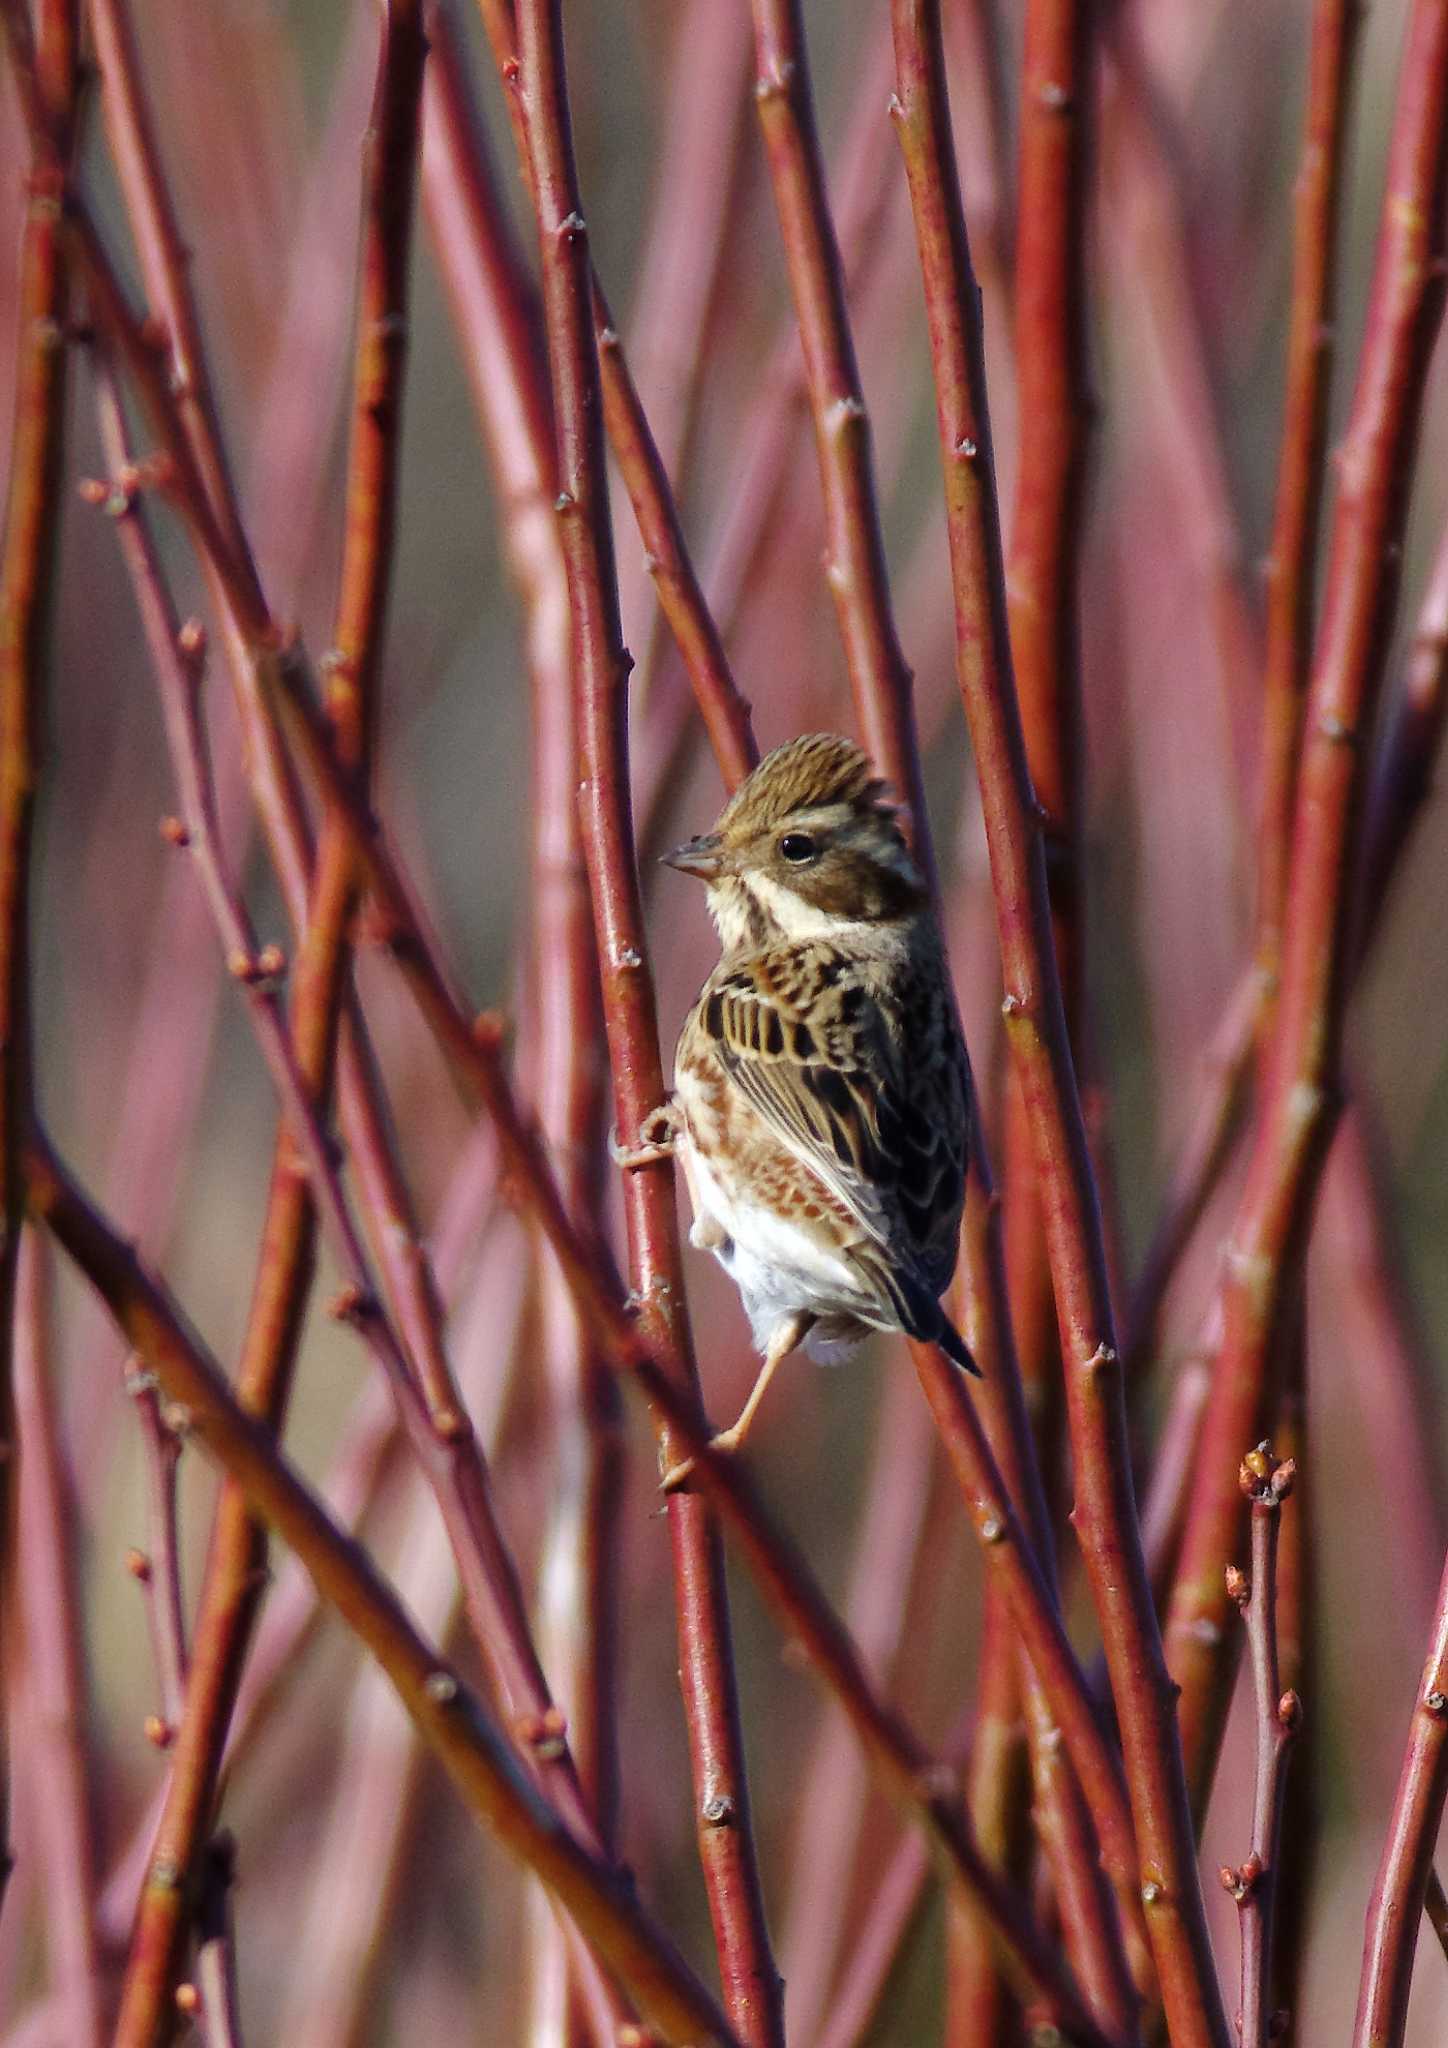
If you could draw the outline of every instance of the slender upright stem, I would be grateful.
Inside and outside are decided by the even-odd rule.
[[[825,575],[835,606],[865,745],[910,809],[917,835],[927,832],[919,759],[914,737],[910,674],[895,630],[873,470],[870,428],[845,301],[843,273],[814,113],[807,46],[799,0],[752,0],[756,57],[755,96],[804,358],[825,512]]]
[[[915,214],[934,360],[957,625],[957,664],[981,785],[1006,986],[1006,1033],[1030,1118],[1061,1334],[1077,1492],[1075,1523],[1086,1562],[1109,1666],[1136,1826],[1142,1899],[1172,2039],[1224,2048],[1229,2037],[1205,1923],[1181,1752],[1134,1504],[1120,1362],[1116,1347],[1101,1223],[1056,972],[1040,822],[1030,781],[1011,667],[978,301],[970,267],[946,92],[938,7],[933,0],[896,0],[897,117]]]
[[[597,959],[576,799],[577,754],[567,582],[553,507],[557,489],[551,394],[540,347],[535,292],[512,236],[466,86],[449,14],[433,14],[423,169],[424,203],[457,318],[502,516],[505,552],[523,613],[523,644],[532,701],[532,936],[528,1009],[533,1019],[539,1119],[571,1214],[587,1215],[599,1201],[604,1142],[604,1081],[595,1052],[599,1023]],[[541,1647],[568,1719],[578,1766],[604,1845],[616,1846],[619,1791],[617,1701],[619,1558],[624,1456],[618,1389],[551,1258],[545,1252],[541,1277],[543,1345],[555,1415],[555,1507],[539,1572],[538,1625]],[[545,1918],[533,1978],[542,1989],[567,1979],[561,1931]]]
[[[1355,2048],[1401,2048],[1405,2033],[1412,1974],[1448,1783],[1448,1564],[1447,1560],[1393,1808],[1366,1917],[1366,1938],[1353,2041]]]
[[[42,0],[35,46],[30,48],[30,11],[18,3],[3,14],[34,126],[16,304],[16,382],[0,555],[0,1632],[6,1654],[16,1635],[9,1619],[13,1579],[15,1428],[13,1375],[18,1268],[25,1199],[22,1153],[33,1094],[31,1003],[31,893],[34,820],[60,518],[68,354],[65,335],[70,275],[59,217],[76,106],[78,0]],[[10,1868],[8,1745],[0,1728],[0,1899]]]
[[[1238,2028],[1242,2048],[1268,2048],[1272,2037],[1273,1933],[1280,1883],[1279,1860],[1289,1752],[1300,1726],[1303,1708],[1297,1691],[1283,1691],[1279,1664],[1277,1559],[1282,1504],[1291,1491],[1296,1471],[1292,1460],[1278,1462],[1264,1441],[1241,1465],[1241,1487],[1251,1506],[1251,1579],[1229,1566],[1225,1581],[1228,1595],[1242,1610],[1250,1653],[1255,1713],[1255,1755],[1250,1851],[1242,1866],[1221,1869],[1222,1884],[1238,1902],[1241,1950],[1241,1998]]]
[[[559,0],[526,0],[518,9],[518,98],[537,222],[557,435],[558,513],[571,608],[583,842],[591,887],[617,1128],[630,1144],[665,1093],[632,836],[627,739],[627,659],[622,644],[604,457],[601,389],[592,320],[592,275],[573,150]],[[753,1835],[719,1533],[713,1513],[688,1490],[669,1500],[683,1683],[697,1798],[696,1824],[727,2008],[740,2035],[764,2048],[783,2043],[782,1985],[771,1954]],[[630,1242],[630,1275],[642,1336],[668,1359],[671,1374],[692,1392],[697,1385],[684,1291],[671,1167],[662,1162],[628,1174],[623,1198]],[[666,1424],[659,1431],[660,1459],[674,1461],[680,1453]]]
[[[1259,829],[1257,926],[1254,946],[1255,964],[1265,1001],[1261,1024],[1265,1029],[1281,964],[1289,855],[1301,738],[1302,712],[1311,664],[1315,566],[1327,440],[1327,412],[1333,357],[1337,241],[1354,52],[1363,11],[1361,0],[1317,0],[1313,14],[1305,132],[1294,197],[1292,292],[1289,317],[1284,419],[1272,537],[1266,576],[1267,597],[1262,806]]]
[[[1442,310],[1442,217],[1448,110],[1448,3],[1417,0],[1409,19],[1368,320],[1339,471],[1323,611],[1306,710],[1288,890],[1281,990],[1267,1061],[1267,1078],[1221,1284],[1223,1336],[1168,1617],[1168,1657],[1182,1692],[1179,1713],[1196,1801],[1206,1800],[1225,1718],[1231,1650],[1219,1647],[1226,1618],[1222,1569],[1238,1543],[1244,1505],[1235,1480],[1240,1446],[1258,1435],[1284,1312],[1296,1286],[1322,1168],[1340,1102],[1342,1023],[1357,952],[1355,923],[1369,740],[1392,634],[1402,543],[1428,359]]]
[[[57,1390],[50,1338],[51,1313],[49,1267],[54,1253],[47,1237],[25,1232],[20,1254],[15,1355],[15,1409],[20,1456],[18,1600],[29,1735],[26,1764],[38,1792],[34,1804],[39,1866],[45,1896],[49,1981],[63,2012],[63,2037],[76,2048],[101,2048],[106,2038],[95,1911],[96,1889],[90,1708],[81,1627],[81,1589],[76,1550],[76,1519],[59,1439]]]

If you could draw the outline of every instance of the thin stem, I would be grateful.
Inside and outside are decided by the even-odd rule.
[[[1061,1333],[1077,1494],[1075,1517],[1108,1661],[1137,1833],[1141,1896],[1172,2039],[1226,2048],[1228,2034],[1207,1933],[1180,1749],[1133,1496],[1120,1360],[1116,1349],[1101,1223],[1054,960],[1043,849],[1012,678],[978,306],[963,219],[945,83],[938,7],[929,0],[896,0],[897,119],[912,197],[931,332],[957,623],[957,664],[981,785],[1005,978],[1007,1035],[1030,1117]]]
[[[622,644],[604,457],[601,392],[592,321],[592,274],[573,152],[559,0],[526,0],[518,9],[517,101],[537,224],[557,437],[558,513],[570,603],[581,781],[579,807],[591,890],[617,1129],[632,1144],[665,1092],[632,837],[627,739],[627,661]],[[766,2048],[783,2043],[782,1985],[771,1952],[752,1828],[720,1537],[713,1514],[698,1496],[688,1492],[669,1500],[684,1695],[697,1799],[696,1827],[727,2009],[742,2038]],[[627,1175],[624,1193],[632,1286],[642,1338],[667,1359],[671,1380],[693,1393],[697,1386],[683,1282],[671,1166],[664,1162]],[[661,1461],[681,1455],[666,1424],[658,1430]]]
[[[911,705],[911,679],[893,622],[873,466],[869,421],[845,302],[843,269],[826,189],[823,160],[815,120],[806,40],[799,0],[752,0],[756,63],[755,97],[803,353],[825,513],[825,577],[833,598],[865,745],[908,807],[928,865],[928,831]]]
[[[1448,4],[1419,0],[1409,18],[1372,292],[1354,399],[1342,450],[1322,620],[1308,700],[1291,864],[1281,993],[1268,1058],[1269,1083],[1260,1109],[1221,1284],[1223,1335],[1168,1618],[1168,1662],[1182,1690],[1179,1714],[1196,1802],[1206,1801],[1224,1720],[1232,1651],[1220,1641],[1226,1618],[1222,1570],[1239,1538],[1243,1506],[1235,1475],[1240,1445],[1257,1435],[1285,1308],[1296,1286],[1320,1177],[1340,1101],[1342,1020],[1357,954],[1354,921],[1369,738],[1391,638],[1402,543],[1428,359],[1442,310],[1441,244],[1445,138],[1448,134]]]
[[[26,1230],[19,1257],[15,1359],[15,1410],[20,1461],[18,1595],[24,1662],[24,1692],[30,1725],[25,1760],[38,1793],[34,1805],[50,1982],[63,2017],[63,2036],[77,2048],[100,2048],[106,2038],[95,1914],[96,1886],[92,1767],[88,1752],[90,1710],[81,1627],[80,1577],[75,1546],[76,1520],[58,1436],[55,1364],[50,1345],[50,1243]]]
[[[1266,1003],[1260,1028],[1266,1030],[1281,963],[1288,869],[1304,706],[1311,662],[1314,579],[1327,438],[1327,411],[1333,355],[1338,227],[1354,56],[1363,10],[1359,0],[1317,0],[1313,13],[1305,132],[1294,197],[1292,291],[1289,315],[1283,426],[1272,537],[1266,575],[1267,598],[1262,800],[1259,827],[1257,924],[1253,956]]]
[[[424,201],[460,328],[502,515],[505,553],[520,602],[533,717],[532,965],[529,994],[540,1127],[558,1167],[560,1190],[572,1214],[586,1214],[598,1204],[604,1150],[604,1086],[595,1051],[599,1020],[598,971],[576,800],[577,756],[566,574],[553,509],[556,481],[551,395],[536,338],[534,294],[511,236],[465,83],[449,14],[434,14],[423,173]],[[556,1504],[539,1573],[539,1641],[568,1717],[581,1777],[605,1846],[616,1843],[619,1791],[617,1710],[619,1517],[623,1503],[624,1451],[618,1391],[551,1258],[544,1255],[540,1307],[545,1358],[554,1410]],[[542,1922],[535,1983],[566,1982],[561,1932],[550,1918]]]
[[[1295,1475],[1294,1461],[1278,1462],[1264,1442],[1241,1465],[1241,1488],[1251,1505],[1251,1577],[1229,1567],[1226,1579],[1228,1595],[1242,1610],[1250,1654],[1255,1710],[1255,1758],[1250,1850],[1242,1866],[1221,1869],[1221,1881],[1238,1903],[1241,1947],[1241,2000],[1238,2027],[1242,2048],[1268,2048],[1272,2037],[1273,1933],[1280,1883],[1279,1860],[1289,1752],[1301,1724],[1302,1706],[1296,1690],[1283,1692],[1279,1665],[1277,1556],[1282,1504],[1290,1493]]]
[[[1016,499],[1007,572],[1008,619],[1029,778],[1042,814],[1053,937],[1071,1046],[1078,1063],[1085,1057],[1085,973],[1082,768],[1078,593],[1082,506],[1092,408],[1086,346],[1085,236],[1092,168],[1088,118],[1095,90],[1093,11],[1076,0],[1033,0],[1026,13],[1021,99],[1019,197],[1016,244],[1015,355],[1020,426]],[[1079,1787],[1051,1739],[1051,1718],[1029,1677],[1025,1687],[1036,1826],[1052,1870],[1068,1948],[1097,2014],[1113,2033],[1130,2034],[1135,2024],[1135,1994],[1092,1843]],[[1017,1082],[1006,1094],[1003,1235],[1008,1287],[1018,1358],[1045,1471],[1056,1494],[1061,1406],[1055,1309],[1025,1098]],[[1138,1959],[1142,1990],[1152,1989],[1150,1965]]]
[[[0,551],[0,1635],[9,1654],[16,1502],[14,1488],[16,1425],[13,1381],[21,1227],[25,1212],[22,1153],[33,1098],[30,911],[34,824],[54,585],[59,544],[68,354],[64,340],[69,301],[69,267],[60,226],[60,205],[75,120],[79,23],[77,0],[42,0],[33,48],[29,7],[17,0],[2,13],[32,133],[17,291],[14,410]],[[9,1742],[0,1726],[0,1899],[9,1873]]]
[[[135,1359],[128,1362],[125,1381],[139,1425],[146,1467],[148,1506],[148,1548],[130,1553],[127,1566],[144,1587],[159,1689],[160,1718],[169,1742],[181,1724],[185,1705],[188,1661],[178,1522],[178,1476],[182,1442],[165,1419],[153,1379]]]
[[[1448,1564],[1447,1560],[1393,1808],[1367,1913],[1366,1937],[1353,2040],[1355,2048],[1400,2048],[1405,2035],[1412,1974],[1439,1826],[1448,1789]]]

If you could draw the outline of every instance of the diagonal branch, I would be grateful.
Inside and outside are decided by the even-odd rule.
[[[642,1910],[628,1881],[581,1843],[542,1796],[484,1710],[415,1630],[360,1546],[343,1534],[277,1450],[263,1424],[247,1416],[232,1397],[219,1370],[132,1250],[111,1230],[42,1139],[33,1140],[26,1161],[32,1208],[100,1293],[130,1341],[157,1374],[169,1398],[186,1409],[192,1435],[241,1483],[251,1504],[304,1561],[320,1592],[377,1657],[418,1729],[452,1779],[469,1810],[548,1884],[599,1954],[666,2036],[684,2042],[730,2043],[737,2038],[664,1936]]]

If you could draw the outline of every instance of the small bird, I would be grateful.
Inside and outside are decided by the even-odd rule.
[[[938,1301],[956,1265],[971,1109],[970,1076],[929,893],[868,757],[841,735],[807,734],[776,749],[745,779],[710,831],[664,856],[670,866],[704,880],[723,953],[684,1025],[676,1053],[671,1139],[685,1173],[693,1210],[692,1243],[713,1252],[738,1285],[764,1365],[737,1423],[714,1439],[715,1448],[737,1449],[782,1358],[799,1346],[826,1363],[846,1355],[872,1330],[899,1331],[937,1344],[965,1371],[978,1369]]]

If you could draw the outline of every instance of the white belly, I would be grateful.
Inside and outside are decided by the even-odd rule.
[[[848,1264],[812,1236],[770,1210],[728,1189],[684,1131],[679,1136],[678,1153],[686,1175],[694,1214],[691,1240],[698,1248],[711,1250],[739,1289],[757,1347],[763,1354],[777,1325],[804,1310],[824,1319],[856,1315],[862,1302],[857,1282]],[[832,1362],[854,1348],[853,1340],[807,1338],[805,1348],[824,1362]]]

